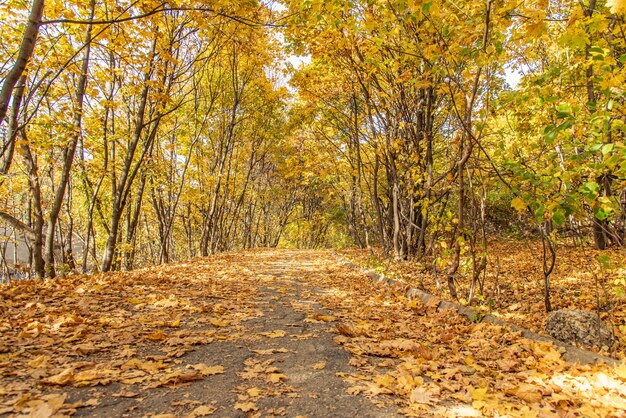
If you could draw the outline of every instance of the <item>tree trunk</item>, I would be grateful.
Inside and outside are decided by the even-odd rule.
[[[5,118],[13,91],[17,82],[21,78],[32,55],[34,50],[43,14],[44,4],[44,0],[34,0],[24,32],[16,61],[4,80],[0,93],[0,126]]]
[[[66,189],[70,179],[71,171],[78,142],[82,133],[82,122],[84,98],[87,84],[88,72],[91,48],[91,40],[92,26],[90,23],[86,28],[85,41],[86,46],[76,93],[76,101],[74,115],[73,133],[69,142],[63,150],[63,164],[61,176],[55,195],[54,202],[48,217],[47,233],[46,237],[45,248],[46,276],[52,278],[56,275],[55,269],[54,250],[55,229],[63,202]],[[95,0],[91,0],[90,20],[93,20],[95,5]]]

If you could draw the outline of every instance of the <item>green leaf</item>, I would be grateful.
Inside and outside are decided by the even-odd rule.
[[[612,143],[607,143],[609,144],[604,144],[601,149],[602,154],[605,155],[610,154],[614,147],[614,144]]]
[[[587,199],[589,200],[593,200],[597,199],[598,195],[599,195],[600,187],[598,183],[594,182],[588,182],[581,186],[579,190],[582,195]]]
[[[607,219],[609,215],[602,207],[596,207],[598,208],[594,208],[594,215],[597,219],[601,221]]]
[[[603,268],[608,269],[610,268],[610,255],[605,253],[598,255],[598,260],[600,264],[601,264]]]
[[[557,226],[562,226],[566,218],[564,212],[560,210],[557,210],[552,216],[552,220],[554,221]]]
[[[571,109],[569,105],[570,104],[564,103],[566,104],[560,104],[557,108],[557,117],[559,118],[563,118],[568,117],[571,113]]]

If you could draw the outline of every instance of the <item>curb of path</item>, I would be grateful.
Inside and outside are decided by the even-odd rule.
[[[548,342],[560,348],[564,359],[569,362],[578,362],[582,364],[594,364],[599,362],[603,362],[610,366],[615,366],[619,364],[619,360],[576,347],[548,336],[542,335],[490,315],[487,315],[481,318],[481,322],[487,322],[504,327],[506,327],[516,332],[520,332],[523,337],[537,341]],[[364,269],[357,265],[340,257],[334,250],[333,256],[339,264],[356,270],[372,279],[374,282],[381,283],[390,287],[397,286],[406,288],[405,294],[408,299],[419,298],[423,303],[427,304],[437,302],[437,310],[453,310],[473,321],[476,314],[474,309],[452,302],[441,299],[436,296],[410,286],[405,282],[400,280],[388,278],[383,275],[371,270]]]

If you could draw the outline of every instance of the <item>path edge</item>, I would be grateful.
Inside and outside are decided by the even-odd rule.
[[[425,304],[437,302],[437,310],[439,311],[451,309],[466,317],[471,321],[475,318],[476,312],[474,309],[461,305],[457,303],[444,300],[436,296],[411,286],[403,280],[388,278],[381,274],[369,269],[365,269],[354,263],[345,259],[338,255],[336,251],[332,251],[332,255],[339,264],[355,270],[367,276],[375,282],[392,287],[400,287],[405,288],[405,296],[409,299],[418,298]],[[520,332],[522,336],[528,339],[544,342],[551,343],[556,347],[560,348],[564,359],[570,363],[595,364],[602,362],[612,367],[616,366],[621,363],[619,360],[576,347],[545,335],[542,335],[498,318],[491,315],[487,315],[481,318],[481,322],[487,322],[504,327],[508,328],[516,332]]]

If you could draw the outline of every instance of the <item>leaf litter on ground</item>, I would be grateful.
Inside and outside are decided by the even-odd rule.
[[[520,334],[496,325],[470,322],[463,316],[405,299],[400,291],[381,286],[357,271],[337,264],[329,251],[294,251],[266,250],[224,254],[197,260],[135,271],[89,276],[74,276],[51,281],[15,283],[0,290],[0,413],[44,417],[73,415],[79,407],[96,406],[102,401],[97,396],[78,402],[67,401],[75,389],[117,384],[116,396],[143,400],[145,392],[158,387],[179,387],[222,374],[229,364],[188,362],[186,358],[194,349],[220,341],[277,340],[278,347],[258,349],[245,362],[239,386],[231,388],[238,400],[231,406],[253,417],[261,414],[259,398],[298,395],[272,357],[290,351],[280,347],[280,339],[292,339],[288,331],[271,327],[260,332],[248,330],[247,321],[264,315],[263,307],[253,302],[263,287],[279,281],[281,287],[299,288],[299,300],[290,300],[287,289],[279,294],[293,309],[304,313],[304,319],[326,324],[336,342],[351,354],[352,373],[341,373],[352,396],[368,396],[375,405],[393,407],[407,416],[522,416],[535,417],[596,416],[620,416],[626,408],[626,364],[613,368],[600,364],[592,366],[566,363],[554,345],[522,338]],[[261,276],[251,266],[284,260],[286,256],[303,264],[299,278],[288,284],[270,275]],[[187,417],[213,414],[211,405],[178,405]],[[324,362],[302,360],[311,372],[329,368]],[[327,310],[323,314],[301,299],[317,301]],[[273,412],[284,412],[279,405]],[[313,334],[298,337],[313,338]]]

